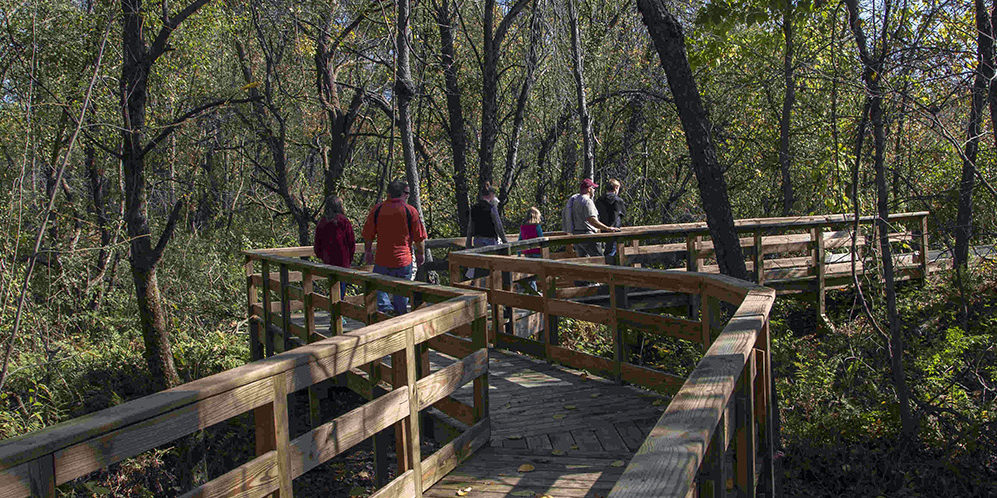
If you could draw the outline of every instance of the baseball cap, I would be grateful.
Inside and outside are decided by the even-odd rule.
[[[598,188],[598,186],[600,186],[590,179],[586,178],[585,178],[581,180],[580,184],[580,188]]]

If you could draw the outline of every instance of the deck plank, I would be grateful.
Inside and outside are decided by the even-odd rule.
[[[582,376],[579,371],[550,364],[523,355],[491,349],[489,369],[492,438],[490,446],[477,452],[424,494],[430,497],[452,497],[460,490],[470,489],[465,496],[524,496],[531,492],[538,496],[590,497],[606,496],[632,456],[666,406],[667,396],[588,375]],[[534,466],[530,472],[517,472],[523,463]],[[459,390],[453,397],[461,399],[462,394]]]

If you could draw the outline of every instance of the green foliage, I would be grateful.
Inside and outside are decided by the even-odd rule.
[[[913,284],[902,289],[899,304],[908,345],[905,356],[909,381],[921,424],[917,441],[898,441],[900,424],[897,401],[890,379],[885,345],[864,316],[854,316],[849,296],[841,296],[829,310],[840,328],[834,333],[814,334],[807,303],[779,300],[774,315],[786,318],[772,321],[774,360],[777,369],[784,451],[785,491],[788,495],[829,496],[854,495],[877,496],[983,496],[996,492],[997,460],[993,438],[997,405],[991,388],[997,379],[993,368],[997,338],[993,273],[972,283],[970,309],[975,309],[967,330],[957,326],[958,316],[951,303],[958,301],[958,290],[949,282],[936,282],[922,289]],[[880,310],[880,303],[872,302],[873,309]]]

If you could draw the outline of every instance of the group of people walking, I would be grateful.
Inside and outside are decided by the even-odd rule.
[[[425,242],[427,234],[418,211],[406,202],[410,191],[408,183],[403,180],[397,179],[390,182],[387,187],[388,199],[372,207],[367,216],[361,232],[364,243],[364,264],[373,264],[373,271],[378,274],[406,279],[412,279],[414,263],[421,266],[425,260]],[[345,216],[341,199],[331,195],[327,202],[327,216],[320,221],[316,229],[314,248],[316,256],[326,264],[349,268],[353,259],[356,245],[353,227],[349,219]],[[397,315],[405,313],[408,307],[408,298],[402,295],[393,295],[390,299],[386,293],[377,291],[377,309],[385,313],[393,311]],[[346,287],[345,282],[341,284],[340,292],[345,295]]]
[[[365,220],[361,234],[364,241],[364,263],[373,265],[374,273],[406,279],[412,279],[414,263],[421,266],[425,260],[426,229],[417,210],[406,202],[409,192],[409,184],[397,178],[387,185],[388,199],[372,207]],[[617,179],[609,179],[606,191],[597,199],[592,199],[599,184],[585,177],[579,184],[579,192],[568,199],[562,212],[564,231],[573,234],[583,234],[619,231],[625,214],[625,204],[619,195],[621,184]],[[353,225],[345,214],[341,198],[330,196],[327,200],[327,215],[320,220],[316,229],[314,245],[315,255],[326,264],[349,268],[353,260],[356,244]],[[479,200],[470,208],[465,247],[481,247],[508,242],[498,208],[499,200],[493,187],[487,183],[479,192]],[[519,240],[543,237],[541,213],[537,207],[530,207],[520,228]],[[573,244],[577,256],[605,256],[608,263],[615,255],[616,247],[595,242]],[[377,291],[378,311],[404,314],[408,307],[408,298],[398,294],[389,299],[386,293]],[[523,251],[525,257],[540,258],[540,248]],[[342,296],[346,294],[346,285],[343,281],[339,290]],[[474,272],[468,278],[478,278],[485,274]],[[536,282],[529,282],[530,288],[536,293]]]

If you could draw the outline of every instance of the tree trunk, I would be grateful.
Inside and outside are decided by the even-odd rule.
[[[793,15],[793,0],[787,0],[783,13],[782,29],[785,41],[784,68],[785,91],[780,122],[780,134],[779,159],[782,178],[783,206],[783,216],[788,216],[794,213],[795,198],[790,172],[792,162],[790,148],[790,131],[792,111],[795,101],[795,81],[793,65],[794,38]]]
[[[337,25],[336,6],[334,3],[322,19],[323,28],[317,31],[314,60],[316,71],[316,93],[320,105],[325,112],[327,120],[328,145],[320,145],[320,152],[323,162],[323,177],[324,197],[337,193],[339,185],[353,152],[354,144],[352,129],[363,102],[363,91],[356,90],[347,110],[341,105],[337,78],[337,68],[334,58],[337,53],[340,41],[358,25],[362,15],[346,27],[334,41],[331,36]],[[332,215],[327,210],[326,215]]]
[[[967,140],[965,145],[958,200],[958,208],[955,231],[954,264],[959,272],[968,266],[969,246],[972,233],[973,190],[975,185],[976,161],[981,131],[982,116],[987,102],[988,84],[994,76],[992,61],[993,44],[990,32],[991,22],[983,0],[975,0],[976,25],[978,37],[977,58],[977,65],[971,101],[971,106],[967,131]]]
[[[898,398],[903,437],[908,441],[916,437],[917,425],[911,409],[910,390],[907,384],[903,360],[905,345],[904,335],[900,327],[896,303],[895,277],[889,235],[889,192],[886,181],[885,160],[886,137],[882,105],[884,97],[881,82],[884,75],[884,59],[888,49],[882,41],[876,44],[880,52],[869,54],[867,40],[860,22],[857,0],[845,0],[849,16],[849,26],[856,40],[863,68],[862,76],[869,99],[869,117],[873,127],[875,180],[877,192],[877,221],[882,267],[882,276],[885,282],[885,296],[890,333],[889,340],[889,349],[891,376]]]
[[[271,171],[266,171],[263,176],[270,180],[263,185],[282,199],[297,228],[300,245],[308,245],[312,243],[310,228],[311,213],[308,207],[299,201],[292,195],[288,171],[288,163],[286,151],[286,131],[285,118],[276,111],[280,108],[273,102],[271,87],[276,73],[268,55],[264,55],[265,65],[263,85],[264,91],[260,92],[257,85],[249,88],[255,122],[251,126],[270,154],[273,166]],[[248,85],[255,81],[243,45],[236,39],[235,44],[244,82]],[[264,165],[256,163],[257,168],[264,169]],[[271,121],[276,129],[271,128]]]
[[[443,67],[448,115],[448,130],[453,158],[455,195],[459,233],[464,236],[468,225],[469,205],[469,192],[466,161],[467,148],[466,127],[461,102],[461,90],[457,79],[458,67],[455,61],[455,52],[452,25],[452,16],[449,10],[449,0],[439,0],[439,4],[434,4],[441,41],[441,62]]]
[[[496,28],[495,21],[496,0],[484,0],[483,25],[482,98],[482,108],[479,153],[479,171],[478,188],[494,183],[494,150],[499,128],[498,111],[498,88],[500,76],[498,67],[502,42],[511,24],[523,9],[528,0],[517,0]]]
[[[747,274],[740,242],[734,227],[732,211],[725,181],[712,140],[711,125],[696,85],[686,54],[684,37],[680,24],[667,9],[663,0],[638,0],[637,4],[657,50],[676,104],[697,179],[701,200],[715,248],[721,273],[737,278],[746,278]]]
[[[535,81],[535,72],[539,57],[539,46],[542,41],[542,15],[539,2],[534,1],[530,27],[530,39],[524,72],[524,77],[516,103],[513,124],[507,150],[505,170],[499,192],[500,203],[499,210],[503,211],[513,186],[515,178],[520,167],[518,163],[518,152],[520,144],[520,138],[525,118],[525,112],[528,99]]]
[[[422,215],[422,211],[420,191],[420,176],[416,159],[410,105],[416,89],[411,77],[410,58],[410,5],[409,0],[397,0],[397,17],[396,50],[397,58],[396,77],[394,92],[397,97],[398,113],[398,121],[402,144],[406,176],[410,191],[408,202]]]
[[[574,0],[567,0],[570,34],[572,49],[572,69],[576,90],[577,105],[583,140],[583,178],[594,178],[594,142],[591,122],[585,94],[584,64],[580,38],[578,14],[574,4]]]

